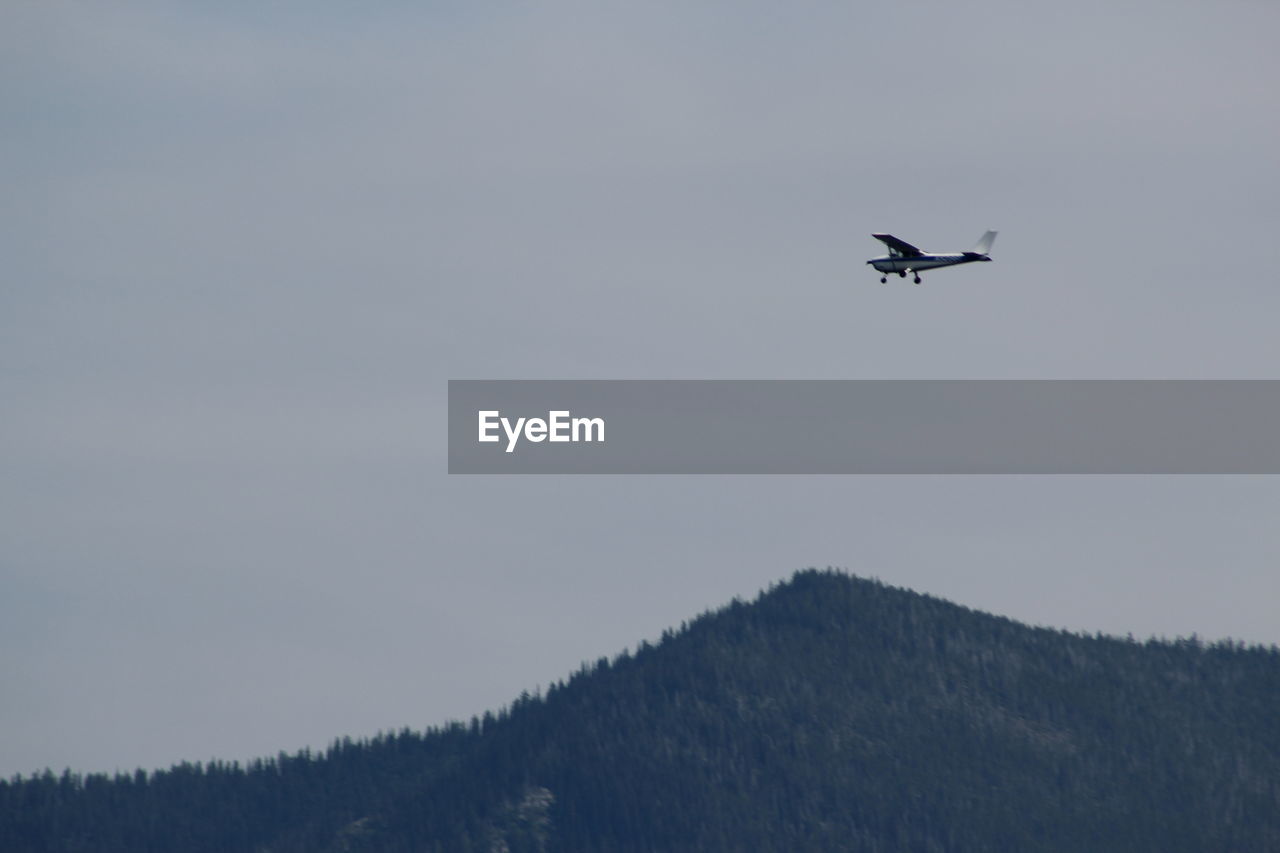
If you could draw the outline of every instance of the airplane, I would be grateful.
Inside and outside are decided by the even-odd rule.
[[[887,245],[889,254],[870,259],[866,262],[882,273],[881,283],[887,283],[887,274],[895,272],[901,277],[905,277],[908,272],[912,273],[915,285],[921,283],[919,272],[923,270],[981,261],[990,261],[989,252],[997,232],[988,229],[971,251],[955,253],[926,253],[914,246],[889,234],[879,233],[870,235]]]

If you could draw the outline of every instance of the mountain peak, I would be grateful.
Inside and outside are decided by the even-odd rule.
[[[111,779],[46,776],[0,784],[0,848],[19,850],[207,850],[695,851],[717,850],[1263,850],[1280,848],[1280,722],[1273,710],[1280,691],[1280,650],[1188,641],[1141,643],[1030,627],[931,597],[833,571],[804,570],[747,602],[736,600],[611,661],[603,660],[537,696],[525,695],[499,713],[431,730],[337,743],[321,756],[287,756],[246,766],[213,764]]]

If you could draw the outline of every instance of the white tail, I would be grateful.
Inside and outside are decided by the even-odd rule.
[[[997,234],[995,230],[987,230],[972,250],[977,253],[985,255],[989,253],[992,245]]]

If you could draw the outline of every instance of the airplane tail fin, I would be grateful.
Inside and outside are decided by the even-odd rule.
[[[971,251],[984,255],[988,254],[996,236],[997,232],[993,230],[987,230]]]

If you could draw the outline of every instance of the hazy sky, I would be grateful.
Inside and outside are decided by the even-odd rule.
[[[1280,262],[1280,8],[1268,0],[1097,0],[1052,4],[664,2],[101,4],[23,0],[0,11],[0,251],[0,775],[66,766],[98,771],[253,756],[475,714],[805,566],[835,565],[1033,623],[1081,630],[1280,642],[1280,477],[449,477],[445,472],[445,381],[450,378],[1280,378]],[[868,234],[887,230],[929,249],[967,249],[986,228],[999,228],[994,261],[881,285],[863,261],[882,249]]]

